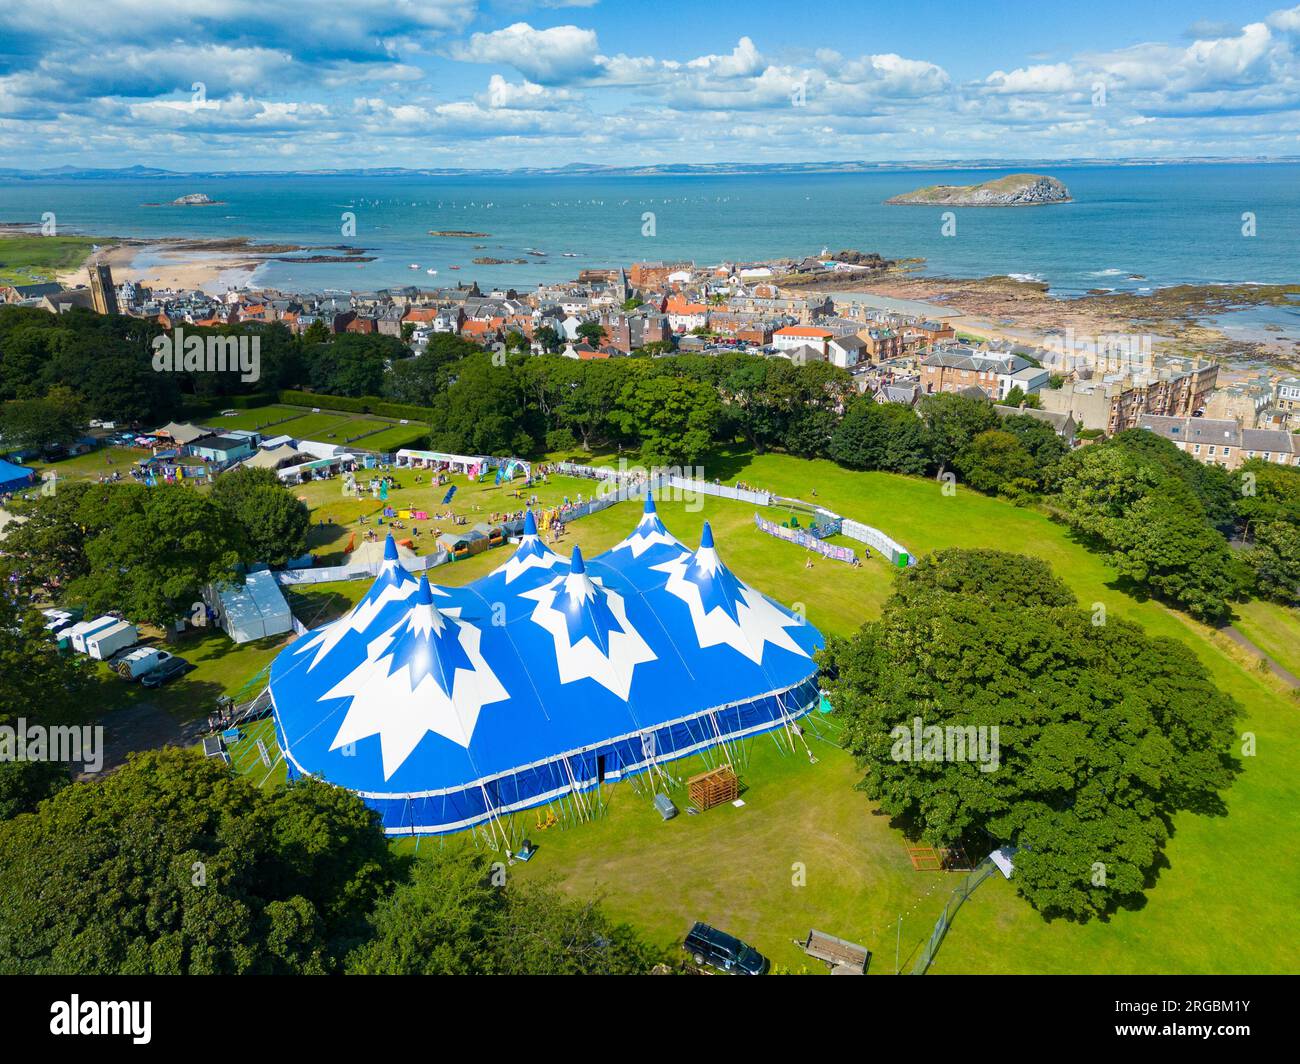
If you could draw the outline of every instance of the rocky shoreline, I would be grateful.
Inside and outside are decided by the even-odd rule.
[[[1221,361],[1246,360],[1300,369],[1300,345],[1281,340],[1269,343],[1233,339],[1207,320],[1246,307],[1290,307],[1300,300],[1300,285],[1182,285],[1159,288],[1150,293],[1100,292],[1065,298],[1052,295],[1046,283],[1003,276],[956,278],[917,274],[918,260],[909,260],[868,278],[845,279],[841,282],[802,283],[798,278],[781,278],[779,284],[791,290],[859,293],[935,304],[960,313],[954,325],[975,335],[1027,342],[1069,329],[1079,336],[1142,334],[1151,336],[1155,351],[1171,354],[1196,354]]]

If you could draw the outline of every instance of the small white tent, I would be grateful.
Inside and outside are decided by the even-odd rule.
[[[264,571],[247,575],[244,586],[222,588],[215,593],[215,607],[220,625],[237,644],[290,632],[293,626],[292,614],[271,572]]]

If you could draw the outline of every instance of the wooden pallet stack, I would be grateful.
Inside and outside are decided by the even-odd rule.
[[[737,776],[729,766],[722,766],[711,771],[691,777],[688,781],[688,794],[691,805],[702,811],[736,799],[739,792]]]

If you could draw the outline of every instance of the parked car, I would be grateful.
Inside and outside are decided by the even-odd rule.
[[[162,686],[189,669],[189,663],[183,658],[172,656],[155,668],[144,674],[140,681],[144,687],[153,688]]]
[[[697,921],[684,939],[683,948],[690,954],[697,965],[707,965],[731,974],[763,975],[770,967],[770,961],[752,947],[733,936]]]

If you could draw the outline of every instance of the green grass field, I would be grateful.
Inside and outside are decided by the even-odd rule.
[[[55,280],[59,273],[76,269],[91,252],[93,244],[104,241],[82,236],[41,236],[34,234],[0,236],[0,284],[31,284]]]
[[[1289,852],[1300,821],[1300,747],[1294,724],[1300,703],[1221,635],[1151,601],[1140,601],[1121,590],[1110,567],[1042,514],[960,489],[950,498],[929,480],[846,471],[828,462],[723,453],[705,465],[705,474],[810,499],[887,531],[919,556],[944,546],[991,547],[1041,556],[1072,587],[1085,609],[1102,602],[1110,613],[1187,644],[1244,709],[1240,729],[1254,734],[1258,749],[1227,793],[1224,817],[1179,815],[1160,871],[1142,908],[1083,925],[1041,919],[999,875],[989,879],[963,907],[931,968],[933,972],[1233,972],[1297,970],[1300,887]],[[804,961],[791,941],[812,927],[863,943],[874,952],[873,972],[893,972],[896,938],[905,970],[925,940],[957,876],[912,870],[902,836],[853,786],[859,775],[850,758],[833,745],[834,715],[818,721],[827,738],[808,737],[819,763],[781,749],[771,735],[750,740],[741,772],[746,804],[662,823],[651,808],[643,780],[605,788],[598,818],[538,830],[535,810],[515,815],[516,826],[541,845],[536,859],[511,873],[552,878],[576,894],[600,894],[609,911],[669,948],[695,919],[706,919],[746,938],[780,964],[798,968]],[[751,506],[709,498],[658,502],[665,523],[684,543],[696,542],[705,517],[714,525],[721,555],[739,576],[788,604],[803,603],[810,621],[827,634],[846,634],[879,612],[895,574],[879,557],[857,570],[825,559],[806,570],[804,551],[756,531]],[[190,652],[200,669],[165,691],[167,709],[179,715],[206,712],[213,692],[236,690],[275,654],[278,644],[237,647],[211,632]],[[344,500],[338,480],[297,488],[313,510],[313,545],[324,561],[337,561],[360,515],[381,509],[377,499]],[[597,553],[622,538],[637,520],[637,504],[629,502],[573,523],[559,549]],[[1239,612],[1243,630],[1284,664],[1296,658],[1295,616],[1275,607],[1251,605]],[[296,590],[290,600],[298,617],[313,625],[338,615],[367,590],[365,580]],[[473,521],[523,504],[507,488],[456,479],[455,510]],[[434,582],[455,586],[479,577],[506,559],[505,547],[435,569]],[[437,511],[445,489],[415,483],[413,472],[403,471],[389,504]],[[595,490],[592,481],[556,477],[537,489],[545,505]],[[403,849],[485,844],[482,835],[466,834],[446,839],[402,840]],[[245,772],[270,787],[282,778],[280,767],[269,775],[245,742]],[[696,757],[672,768],[681,779],[707,765]],[[432,550],[431,526],[416,547]]]
[[[1256,645],[1294,675],[1300,677],[1300,610],[1269,602],[1252,601],[1236,607],[1234,625]]]
[[[1140,602],[1117,589],[1114,572],[1041,514],[966,491],[947,498],[932,481],[848,472],[828,463],[767,456],[727,463],[725,475],[805,498],[815,486],[821,503],[884,529],[920,555],[943,546],[992,547],[1036,555],[1050,562],[1087,608],[1095,601],[1159,634],[1185,641],[1245,709],[1241,729],[1255,733],[1258,752],[1226,795],[1227,815],[1177,817],[1163,867],[1140,909],[1084,925],[1041,919],[1000,876],[988,880],[961,910],[931,970],[935,972],[1231,972],[1296,970],[1299,892],[1289,840],[1300,826],[1300,744],[1293,729],[1297,703],[1209,630],[1150,601]],[[515,874],[556,876],[575,893],[600,892],[611,912],[640,926],[665,946],[679,939],[693,919],[715,920],[787,965],[800,961],[790,940],[812,926],[865,944],[876,953],[875,971],[890,971],[900,914],[904,964],[928,935],[956,877],[912,871],[898,832],[851,787],[858,775],[849,759],[832,747],[818,748],[819,764],[777,753],[770,737],[754,741],[744,810],[724,808],[666,824],[624,783],[599,822],[539,835],[542,851]],[[811,573],[801,569],[803,552],[755,532],[750,508],[708,499],[704,511],[719,529],[719,552],[738,574],[785,601],[806,600],[809,619],[827,632],[846,632],[878,611],[893,575],[880,563],[855,572],[821,562]],[[635,514],[625,505],[572,525],[574,538],[605,547],[626,530]],[[689,542],[702,516],[665,502],[660,509],[671,529]],[[806,887],[792,886],[796,862],[806,870]]]
[[[213,429],[261,430],[268,429],[263,435],[280,435],[276,423],[300,417],[309,412],[300,407],[295,407],[276,404],[239,411],[231,415],[222,415],[219,411],[196,418],[197,422]]]
[[[357,446],[367,450],[385,453],[394,452],[402,448],[419,448],[428,440],[428,426],[420,423],[412,423],[404,426],[399,424],[358,441]]]
[[[324,409],[319,413],[313,413],[307,408],[273,404],[241,411],[229,416],[214,413],[198,419],[200,423],[215,429],[237,429],[262,431],[265,436],[286,435],[342,444],[351,441],[357,448],[370,451],[389,452],[418,443],[428,435],[428,426],[422,423],[402,424],[386,419]]]

